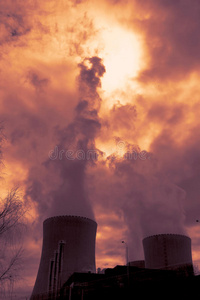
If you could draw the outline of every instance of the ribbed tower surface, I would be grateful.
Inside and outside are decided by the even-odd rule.
[[[178,234],[159,234],[157,235],[150,236],[143,239],[143,244],[145,259],[145,267],[148,268],[158,269],[162,268],[173,269],[186,265],[192,265],[191,239],[187,236]]]

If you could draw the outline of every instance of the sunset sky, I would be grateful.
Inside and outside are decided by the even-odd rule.
[[[193,263],[200,266],[200,224],[195,222],[200,216],[200,100],[200,17],[200,0],[194,0],[106,0],[75,0],[0,0],[0,109],[6,140],[3,145],[3,163],[1,185],[2,198],[12,187],[19,186],[24,202],[29,204],[29,211],[27,215],[27,231],[24,238],[25,260],[22,283],[18,284],[15,291],[16,297],[29,296],[33,288],[39,265],[42,243],[42,223],[47,217],[66,214],[85,216],[96,220],[98,227],[96,246],[96,267],[105,268],[125,263],[125,249],[121,241],[125,239],[129,248],[129,260],[143,259],[142,239],[149,235],[163,233],[176,233],[189,235],[192,240]]]

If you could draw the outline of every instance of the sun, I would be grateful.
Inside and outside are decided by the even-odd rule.
[[[123,28],[118,25],[116,25],[111,28],[108,27],[103,34],[103,40],[105,44],[104,50],[102,54],[103,62],[107,71],[102,79],[102,89],[108,93],[112,93],[116,90],[124,89],[127,85],[129,81],[134,79],[139,71],[141,63],[141,48],[140,44],[139,39],[134,33]]]
[[[129,102],[133,91],[137,85],[137,76],[142,67],[142,46],[139,38],[133,31],[126,28],[116,21],[110,20],[104,16],[99,15],[99,16],[96,20],[96,27],[99,28],[98,35],[98,55],[101,59],[106,71],[101,79],[101,86],[98,92],[102,100],[99,116],[103,118],[107,113],[116,103],[125,104]],[[99,138],[96,142],[97,147],[103,151],[106,157],[114,153],[121,157],[125,154],[125,148],[122,149],[118,147],[114,141],[107,141],[107,143]]]
[[[140,87],[137,79],[139,72],[143,69],[144,61],[143,45],[142,38],[139,34],[134,32],[133,28],[128,27],[115,17],[111,17],[107,13],[100,11],[98,15],[94,17],[94,27],[97,29],[95,38],[88,41],[87,49],[89,49],[89,53],[101,58],[106,71],[101,79],[101,87],[98,92],[103,101],[101,107],[101,112],[111,109],[116,102],[120,101],[121,104],[125,104],[129,101],[128,98],[136,90],[140,93]],[[95,11],[90,11],[92,15]]]

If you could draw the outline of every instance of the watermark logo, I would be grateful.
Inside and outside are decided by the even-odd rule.
[[[55,146],[55,148],[49,152],[49,158],[52,160],[61,160],[65,159],[70,160],[76,160],[74,159],[81,160],[94,160],[94,161],[98,160],[99,153],[98,150],[94,149],[89,149],[85,151],[81,149],[76,150],[66,149],[68,150],[61,149],[60,150],[58,146]]]
[[[84,150],[80,149],[76,150],[68,149],[60,149],[57,145],[53,150],[49,151],[49,155],[48,155],[50,160],[61,160],[66,159],[71,161],[75,160],[79,160],[96,161],[102,158],[105,159],[107,158],[106,154],[102,154],[102,152],[97,150],[98,149],[90,149]],[[129,150],[125,151],[126,146],[125,142],[121,141],[120,140],[117,144],[117,151],[113,152],[114,153],[108,156],[108,157],[112,159],[112,160],[118,158],[116,159],[129,160],[138,160],[138,159],[143,161],[151,158],[148,152],[144,150],[140,151],[136,150]]]

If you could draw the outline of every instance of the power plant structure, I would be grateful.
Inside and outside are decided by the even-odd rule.
[[[41,257],[39,268],[32,294],[30,300],[92,300],[129,299],[129,292],[133,297],[138,290],[144,297],[149,296],[150,290],[153,296],[159,285],[163,289],[169,291],[170,296],[175,290],[179,296],[182,285],[186,286],[186,291],[190,297],[191,289],[196,293],[199,289],[200,277],[195,279],[192,259],[191,240],[188,236],[177,234],[159,234],[146,237],[142,240],[144,253],[144,260],[132,261],[128,262],[127,265],[118,265],[113,268],[103,269],[103,272],[96,272],[95,257],[95,246],[97,226],[96,222],[85,217],[64,215],[60,216],[50,217],[43,222],[43,241]],[[182,294],[185,296],[185,290]]]
[[[191,247],[191,240],[188,236],[177,234],[158,234],[160,235],[155,235],[147,237],[143,239],[143,245],[145,260],[145,268],[152,269],[161,269],[176,270],[185,271],[186,274],[193,272],[192,254]]]
[[[50,217],[43,222],[43,241],[41,258],[37,276],[31,297],[31,300],[48,299],[56,299],[62,286],[74,272],[91,273],[96,273],[95,256],[95,246],[97,223],[90,219],[78,216],[57,216],[55,217]]]

